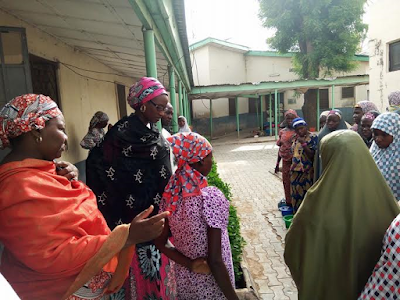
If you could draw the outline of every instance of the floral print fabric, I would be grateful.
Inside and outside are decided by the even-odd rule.
[[[10,139],[17,137],[34,129],[39,130],[45,128],[45,122],[62,114],[57,105],[50,97],[42,95],[30,94],[26,94],[14,98],[3,107],[0,112],[0,150],[10,146]]]
[[[169,224],[173,239],[173,243],[178,251],[189,258],[194,259],[202,257],[207,257],[208,251],[207,228],[209,227],[221,229],[221,243],[222,257],[228,271],[233,287],[234,285],[234,276],[230,245],[227,228],[229,212],[229,203],[220,190],[215,187],[207,187],[202,189],[202,195],[189,197],[179,200],[175,212],[169,216]],[[175,267],[178,297],[178,299],[192,300],[203,299],[207,299],[212,300],[225,298],[212,274],[208,275],[194,273],[185,267],[176,263]],[[165,211],[166,207],[166,203],[162,202],[160,209]]]

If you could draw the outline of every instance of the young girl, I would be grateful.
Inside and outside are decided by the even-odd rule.
[[[187,122],[187,119],[183,116],[179,116],[178,119],[178,124],[179,128],[178,132],[180,133],[187,132],[191,132],[191,130]]]
[[[167,139],[171,144],[172,150],[178,161],[178,169],[171,178],[164,192],[160,210],[170,211],[170,217],[166,220],[163,233],[155,242],[158,249],[170,258],[178,263],[175,267],[178,299],[192,300],[201,299],[238,299],[234,289],[234,277],[230,245],[227,228],[229,211],[229,203],[220,190],[215,187],[208,187],[205,176],[210,172],[212,164],[212,147],[205,138],[195,133],[179,133]],[[168,237],[172,234],[174,248],[168,242]]]
[[[370,151],[377,165],[392,191],[398,202],[400,199],[400,172],[399,168],[400,164],[400,115],[396,113],[383,113],[375,119],[371,127],[373,131],[374,142],[371,147]]]
[[[277,167],[276,165],[275,174],[279,169],[279,156],[282,160],[282,178],[284,190],[285,197],[285,201],[287,205],[291,205],[290,180],[290,169],[292,161],[292,153],[291,151],[292,139],[295,133],[295,132],[292,126],[293,119],[298,117],[296,111],[290,109],[285,112],[284,117],[285,117],[284,122],[286,123],[286,127],[279,131],[279,136],[278,140],[276,144],[280,147],[279,149]],[[282,204],[278,204],[279,207]]]
[[[318,143],[318,139],[317,135],[308,131],[307,123],[301,118],[297,118],[293,120],[293,127],[296,133],[293,140],[292,149],[293,156],[292,160],[290,181],[291,191],[291,199],[294,212],[297,212],[304,198],[307,191],[313,184],[314,170],[313,166],[314,156]]]

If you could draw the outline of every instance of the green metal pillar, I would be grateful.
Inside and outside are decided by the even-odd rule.
[[[265,96],[260,96],[260,127],[262,132],[263,130],[263,118],[264,106],[264,102]]]
[[[270,91],[269,98],[269,124],[270,136],[274,135],[273,134],[272,129],[272,94]]]
[[[317,112],[316,114],[317,118],[317,125],[316,127],[318,132],[320,129],[320,121],[319,123],[320,117],[319,118],[320,114],[320,91],[321,90],[317,89],[317,110],[316,108]]]
[[[210,101],[210,139],[212,139],[213,133],[213,121],[212,106],[212,99],[208,100]]]
[[[335,85],[332,85],[332,92],[331,90],[332,96],[331,95],[332,98],[332,109],[335,109],[335,94],[334,93]]]
[[[177,112],[176,97],[175,78],[175,74],[173,68],[170,66],[168,66],[169,78],[170,96],[170,100],[171,104],[173,107],[173,112],[172,129],[174,133],[178,132],[178,117]]]
[[[277,94],[278,111],[277,119],[279,124],[281,123],[280,116],[281,111],[280,110],[280,93]]]
[[[143,31],[144,43],[145,56],[146,68],[146,73],[148,77],[158,78],[157,77],[157,69],[155,43],[154,34],[153,30],[150,30],[146,29]],[[162,129],[162,125],[160,120],[158,123],[157,121],[157,127],[160,133]]]
[[[183,88],[183,104],[182,109],[183,107],[183,113],[182,115],[186,118],[187,118],[187,114],[186,99],[186,90],[187,89]]]
[[[143,32],[144,42],[145,58],[146,66],[146,70],[147,76],[157,78],[157,69],[155,45],[154,33],[153,30],[149,29],[145,29]]]
[[[237,137],[240,138],[240,132],[239,115],[238,98],[239,97],[235,97],[235,101],[236,117],[236,121],[237,133]]]
[[[259,121],[258,113],[259,113],[258,105],[257,101],[255,101],[256,113],[256,125]]]
[[[179,115],[183,115],[183,100],[182,83],[180,79],[178,82],[178,90],[179,106]]]
[[[191,103],[189,99],[189,95],[187,92],[187,108],[188,106],[187,112],[188,122],[191,126],[192,123],[191,108]]]
[[[277,141],[278,137],[278,121],[277,117],[278,111],[278,107],[277,103],[278,97],[278,92],[276,88],[275,91],[275,97],[274,101],[275,107],[274,106],[275,110],[274,115],[275,131],[275,138]]]

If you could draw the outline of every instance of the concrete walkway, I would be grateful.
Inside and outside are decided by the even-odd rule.
[[[278,149],[273,142],[256,143],[252,140],[247,143],[221,143],[213,144],[214,148],[213,152],[218,165],[218,170],[223,180],[230,184],[232,188],[234,204],[237,208],[241,221],[241,228],[242,234],[247,243],[244,250],[244,263],[250,271],[254,284],[255,289],[261,299],[273,299],[277,300],[292,299],[297,299],[297,290],[283,259],[284,241],[286,230],[280,213],[277,208],[277,203],[283,196],[283,190],[282,181],[272,173],[276,163]]]

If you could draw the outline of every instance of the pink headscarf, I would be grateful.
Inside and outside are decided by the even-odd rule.
[[[207,186],[207,181],[205,176],[189,165],[200,161],[210,154],[212,150],[211,144],[202,136],[196,133],[191,132],[189,133],[179,133],[167,138],[171,145],[173,153],[178,160],[178,168],[175,173],[170,179],[166,187],[163,195],[163,199],[166,203],[166,210],[170,211],[171,213],[175,211],[179,199],[191,196],[201,195],[201,189]]]
[[[296,111],[292,109],[288,109],[284,114],[284,118],[285,117],[290,114],[291,114],[295,116],[296,119],[298,116]]]
[[[142,105],[147,102],[160,95],[165,94],[167,95],[167,92],[165,88],[157,79],[150,77],[142,77],[139,81],[130,87],[129,92],[127,99],[128,102],[131,107],[136,110]]]
[[[14,98],[5,105],[0,112],[0,150],[10,146],[10,139],[15,138],[25,133],[35,130],[39,130],[45,128],[45,122],[62,114],[57,105],[50,97],[42,95],[32,94],[26,94]]]

